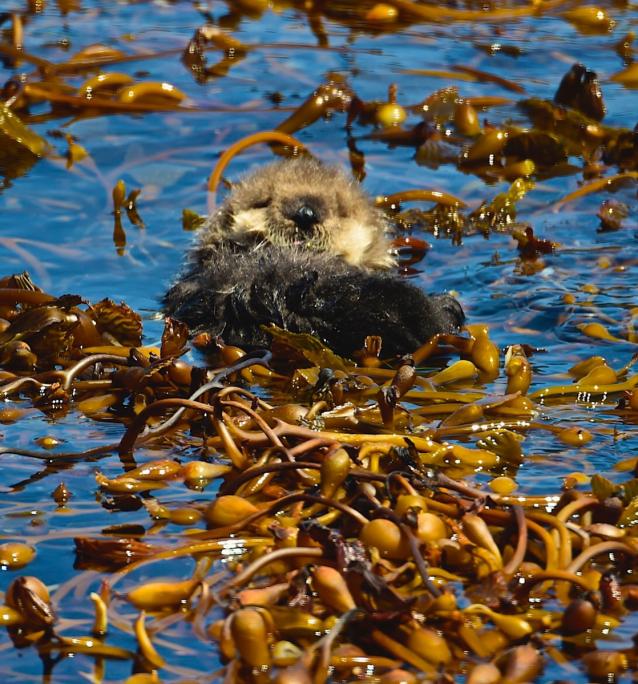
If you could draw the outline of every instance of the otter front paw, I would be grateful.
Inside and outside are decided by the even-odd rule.
[[[411,352],[436,334],[455,331],[465,321],[461,305],[452,297],[445,295],[429,296],[406,280],[381,274],[356,272],[344,277],[319,282],[303,298],[302,310],[306,311],[314,333],[321,337],[336,351],[347,354],[361,347],[366,336],[377,335],[383,339],[383,352],[385,356]]]
[[[412,351],[438,333],[446,333],[458,330],[465,320],[463,309],[457,300],[448,295],[428,295],[407,281],[392,277],[390,286],[379,288],[374,287],[366,294],[369,299],[374,298],[379,315],[384,324],[379,328],[383,343],[383,350],[385,355],[401,354]],[[385,309],[385,318],[381,318],[384,314],[380,309]]]

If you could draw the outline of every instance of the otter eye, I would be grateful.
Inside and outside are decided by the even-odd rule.
[[[271,199],[269,198],[263,198],[252,203],[251,208],[255,209],[259,209],[268,207],[271,203]]]
[[[308,205],[301,205],[294,213],[291,218],[300,230],[305,232],[311,229],[315,224],[319,222],[319,217],[314,208]]]

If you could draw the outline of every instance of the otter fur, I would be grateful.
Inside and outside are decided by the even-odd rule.
[[[390,252],[390,225],[356,181],[349,179],[342,171],[305,157],[270,164],[249,175],[235,186],[222,206],[206,220],[198,244],[191,250],[186,270],[164,296],[165,312],[189,325],[193,332],[205,331],[222,336],[227,343],[249,346],[268,346],[270,338],[260,327],[271,323],[288,330],[315,335],[340,354],[347,355],[362,347],[366,335],[381,335],[385,356],[408,353],[437,333],[454,331],[465,321],[459,302],[447,295],[428,296],[413,284],[391,272],[395,262]]]

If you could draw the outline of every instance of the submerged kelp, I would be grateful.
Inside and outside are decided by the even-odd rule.
[[[566,0],[535,2],[219,2],[203,3],[12,2],[1,16],[0,214],[5,273],[31,271],[0,282],[0,390],[4,395],[1,488],[5,678],[46,677],[47,681],[371,681],[628,681],[636,667],[636,424],[638,412],[636,363],[635,134],[632,7],[613,1],[590,7]],[[272,348],[247,352],[218,340],[196,339],[211,355],[190,351],[186,327],[157,315],[159,297],[176,271],[189,235],[213,198],[251,164],[303,152],[350,167],[396,224],[400,269],[429,290],[454,289],[468,312],[469,326],[458,335],[442,336],[401,359],[387,358],[381,339],[368,337],[354,361],[338,357],[316,340],[271,327]]]

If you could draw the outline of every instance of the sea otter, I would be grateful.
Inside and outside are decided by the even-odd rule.
[[[390,251],[390,224],[357,183],[338,169],[305,157],[270,164],[249,175],[235,185],[223,205],[205,221],[198,244],[191,250],[186,270],[164,296],[164,307],[167,314],[188,324],[193,332],[208,331],[229,343],[247,346],[265,346],[270,339],[260,326],[274,323],[286,330],[314,334],[339,354],[347,355],[362,347],[366,335],[380,335],[385,356],[408,353],[437,333],[455,331],[464,321],[463,309],[453,297],[445,295],[428,296],[410,282],[390,272],[395,263]]]

